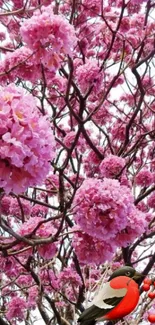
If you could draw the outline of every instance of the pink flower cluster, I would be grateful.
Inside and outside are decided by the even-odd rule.
[[[147,203],[149,207],[155,209],[155,192],[153,192],[148,198]]]
[[[23,286],[28,286],[29,284],[29,287],[32,283],[32,278],[30,274],[22,275],[22,274],[18,277],[17,282],[19,285],[25,287]]]
[[[56,174],[49,174],[45,181],[45,185],[47,190],[50,191],[51,191],[51,194],[49,195],[53,195],[52,194],[52,190],[54,195],[54,192],[58,192],[59,186],[59,176]]]
[[[82,282],[81,278],[75,269],[73,265],[63,268],[61,272],[60,270],[59,273],[55,268],[54,272],[52,269],[42,269],[39,274],[42,284],[44,284],[46,292],[50,292],[54,290],[61,292],[67,296],[69,300],[74,300],[77,298],[78,292],[79,287],[82,286]]]
[[[37,204],[33,205],[33,206],[31,210],[31,216],[34,217],[45,217],[48,212],[48,207],[39,205],[40,204]]]
[[[64,138],[64,143],[66,147],[70,148],[74,142],[75,141],[76,133],[75,131],[72,131],[68,132]]]
[[[95,237],[101,240],[104,238],[104,240],[114,238],[118,232],[126,228],[127,224],[127,217],[130,213],[134,205],[133,201],[133,197],[128,187],[120,186],[120,183],[116,180],[106,179],[106,177],[103,181],[98,179],[88,179],[84,181],[80,189],[77,191],[74,202],[76,215],[75,214],[75,219],[78,225],[80,225],[81,229],[86,232],[90,235]]]
[[[44,66],[51,70],[55,71],[60,65],[65,55],[72,55],[72,51],[77,41],[74,30],[73,26],[69,24],[67,20],[63,17],[59,15],[54,14],[51,5],[46,7],[42,7],[42,13],[39,11],[35,11],[32,17],[25,21],[20,29],[20,32],[24,42],[26,43],[29,48],[35,52],[35,57],[37,62],[41,61]]]
[[[85,265],[86,264],[90,264],[95,263],[93,264],[99,265],[103,263],[107,260],[111,260],[112,257],[114,252],[113,245],[112,247],[111,243],[107,243],[104,239],[100,240],[96,238],[78,230],[75,234],[73,238],[72,244],[74,248],[79,260],[81,264]]]
[[[15,296],[17,297],[13,297],[9,303],[7,305],[7,309],[6,316],[9,321],[10,321],[14,318],[18,318],[19,321],[22,321],[24,318],[24,312],[26,311],[27,305],[27,304],[23,298],[19,297]]]
[[[12,278],[17,276],[23,271],[22,267],[18,264],[16,262],[13,256],[8,257],[7,259],[1,255],[0,256],[0,261],[1,269],[2,273],[5,273],[8,278]]]
[[[94,92],[97,93],[100,91],[101,85],[103,78],[103,74],[100,70],[97,60],[92,60],[92,59],[90,60],[86,60],[88,61],[84,64],[77,67],[76,72],[76,79],[81,90],[84,95],[92,86]]]
[[[71,267],[64,268],[60,273],[58,276],[58,284],[60,289],[58,290],[63,291],[65,291],[66,296],[71,300],[73,301],[74,300],[78,297],[77,296],[79,288],[80,287],[82,286],[82,281],[80,277],[77,273],[74,268],[70,266]]]
[[[68,278],[71,284],[72,282],[72,285],[77,286],[81,286],[82,284],[81,278],[80,277],[75,270],[71,267],[66,267],[68,268],[64,268],[62,272],[61,271],[58,277],[60,285],[61,287],[63,282],[63,285],[68,285]]]
[[[21,218],[22,214],[23,213],[25,217],[28,216],[26,217],[30,216],[31,211],[32,207],[30,202],[26,200],[22,199],[20,200],[20,204],[19,203],[17,199],[15,198],[10,198],[10,206],[9,213],[10,215],[15,216]],[[22,208],[22,212],[21,210]],[[21,204],[21,207],[20,205]]]
[[[47,222],[41,217],[30,217],[28,221],[27,221],[21,225],[19,230],[19,234],[23,236],[30,234],[33,232],[39,237],[42,238],[48,237],[55,234],[56,230],[53,226],[51,222],[52,221]],[[56,254],[57,248],[56,244],[54,243],[49,243],[47,244],[43,244],[38,246],[37,248],[40,256],[45,259],[51,259]]]
[[[84,181],[81,187],[77,191],[74,201],[75,220],[78,225],[85,234],[76,234],[73,239],[73,244],[76,250],[80,260],[82,260],[81,254],[90,254],[92,261],[96,263],[98,257],[98,263],[103,262],[107,259],[107,251],[111,253],[118,247],[127,245],[145,230],[147,224],[144,213],[137,209],[134,204],[134,199],[129,188],[120,184],[119,181],[106,178],[103,181],[99,179],[91,179],[91,178]],[[93,246],[98,248],[93,250],[100,253],[95,257],[95,253],[91,254],[90,252]],[[87,263],[90,257],[86,257]],[[108,248],[104,249],[107,245],[109,245]],[[84,263],[85,259],[83,259]]]
[[[114,155],[109,155],[101,162],[100,167],[100,173],[102,177],[111,178],[113,178],[119,174],[124,167],[125,165],[125,159]]]
[[[52,259],[55,255],[57,251],[57,247],[55,243],[51,243],[47,244],[44,244],[39,246],[38,249],[39,255],[43,258],[48,260]]]
[[[93,17],[95,14],[99,14],[101,5],[101,2],[98,0],[85,0],[83,1],[83,5],[85,9],[86,10],[88,10],[86,11],[90,10],[90,13]]]
[[[34,55],[32,50],[25,46],[15,50],[14,52],[8,53],[5,55],[4,59],[0,64],[0,70],[2,73],[9,72],[11,72],[4,76],[0,76],[1,83],[5,81],[13,82],[15,81],[17,77],[21,78],[25,80],[28,80],[34,83],[37,80],[41,78],[41,69],[39,65],[35,63],[35,60]]]
[[[23,90],[11,84],[1,90],[0,101],[0,186],[6,193],[13,192],[18,194],[25,191],[30,186],[41,184],[50,170],[50,165],[49,161],[53,159],[55,155],[55,143],[49,122],[46,116],[41,116],[38,111],[33,96],[29,94],[25,94]]]
[[[154,177],[153,173],[151,173],[148,169],[144,168],[136,175],[136,184],[143,187],[147,187],[151,185],[153,183]]]
[[[41,280],[42,284],[44,284],[45,292],[49,292],[50,292],[50,294],[53,289],[58,291],[59,290],[58,279],[56,274],[52,269],[44,268],[45,269],[40,269],[39,274],[39,276]]]
[[[21,225],[19,230],[19,234],[23,236],[30,234],[37,228],[35,227],[41,228],[37,225],[43,221],[42,217],[32,217],[30,218],[29,219],[29,220],[22,224]]]
[[[38,290],[37,286],[32,286],[34,287],[30,287],[28,291],[28,296],[27,307],[32,309],[36,309],[35,308],[37,304]]]
[[[20,201],[16,200],[18,199],[11,196],[4,195],[1,200],[0,204],[1,208],[1,213],[6,216],[13,216],[19,218],[17,219],[21,219],[23,213],[24,217],[24,219],[28,219],[30,216],[33,217],[44,217],[47,215],[48,211],[48,207],[37,204],[33,205],[30,202],[30,201],[24,199],[20,199]]]
[[[93,177],[94,175],[99,173],[99,166],[102,160],[97,155],[92,149],[87,155],[87,156],[83,158],[84,164],[84,170],[86,174],[87,177]],[[104,155],[104,152],[103,147],[99,146],[97,146],[98,151],[103,155]]]
[[[9,215],[10,214],[10,210],[11,200],[10,196],[8,196],[4,195],[1,200],[0,204],[1,208],[1,213],[5,215]]]

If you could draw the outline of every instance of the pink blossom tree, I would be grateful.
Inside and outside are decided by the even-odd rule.
[[[1,53],[0,70],[0,297],[0,325],[34,324],[37,317],[40,324],[64,325],[75,324],[79,316],[93,296],[96,289],[118,266],[131,265],[146,275],[155,272],[154,262],[155,222],[155,57],[155,0],[10,0],[6,1],[0,0],[0,49]],[[147,298],[147,293],[143,293],[137,310],[118,324],[144,324],[150,310],[155,310],[154,303]]]

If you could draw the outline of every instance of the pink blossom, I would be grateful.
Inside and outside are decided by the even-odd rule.
[[[130,180],[128,178],[126,173],[122,173],[122,174],[120,178],[120,184],[126,186],[130,188],[132,188],[132,184]]]
[[[99,173],[99,166],[101,162],[101,158],[99,158],[97,154],[92,150],[87,154],[87,156],[83,158],[84,162],[84,169],[87,176],[88,177],[93,177],[94,175]],[[97,147],[98,151],[103,155],[104,155],[104,149],[102,147],[98,146]]]
[[[19,33],[20,25],[19,21],[17,18],[16,20],[12,17],[10,17],[9,21],[8,19],[7,29],[9,33],[10,38],[13,42],[13,40],[17,42],[20,42],[21,38]]]
[[[96,101],[90,101],[89,105],[88,103],[88,108],[89,112],[93,114],[93,121],[94,121],[100,125],[104,125],[102,124],[106,122],[109,121],[110,117],[109,106],[107,103],[103,105],[98,109],[96,109],[98,106],[98,100]]]
[[[146,213],[147,211],[148,213],[148,206],[142,201],[137,204],[137,208],[141,211]]]
[[[24,236],[31,233],[32,232],[36,229],[36,234],[41,237],[48,237],[53,234],[54,235],[56,231],[56,230],[53,226],[52,222],[50,221],[48,221],[41,216],[36,216],[34,217],[30,217],[27,221],[22,224],[21,225],[19,231],[19,235],[20,233],[23,237]]]
[[[21,47],[22,48],[17,49],[13,52],[9,53],[7,53],[4,59],[1,64],[1,70],[3,67],[3,72],[8,71],[7,77],[10,82],[13,82],[17,77],[21,78],[25,80],[31,80],[29,81],[34,82],[37,80],[41,78],[41,70],[39,66],[35,60],[34,54],[32,50],[25,46]]]
[[[42,62],[42,64],[50,70],[55,70],[59,68],[62,60],[63,60],[65,55],[72,55],[72,51],[75,45],[77,40],[75,34],[73,26],[69,24],[67,20],[63,17],[59,15],[54,15],[52,9],[52,5],[46,7],[42,7],[42,13],[40,13],[40,10],[34,12],[33,16],[25,21],[20,29],[23,40],[27,45],[30,49],[35,51],[35,57],[37,62]]]
[[[38,290],[37,286],[32,286],[34,287],[30,287],[28,291],[27,307],[33,309],[35,309],[37,302],[36,302],[38,295]]]
[[[30,217],[28,221],[24,222],[20,227],[19,232],[20,235],[24,236],[33,232],[39,237],[43,238],[48,237],[55,234],[56,232],[56,230],[51,222],[52,221],[46,222],[45,221],[44,217],[38,216],[35,217]],[[45,259],[51,259],[56,254],[57,250],[57,248],[56,243],[47,243],[49,244],[44,244],[37,246],[38,251],[40,256],[44,258]]]
[[[64,144],[67,148],[71,148],[74,143],[76,144],[76,132],[74,131],[71,131],[67,132],[67,133],[63,140]],[[81,136],[78,138],[77,145],[78,149],[82,152],[85,152],[86,147],[86,143],[85,139]]]
[[[152,159],[151,162],[151,168],[154,173],[154,183],[155,181],[155,159]],[[153,157],[153,154],[152,155]]]
[[[67,80],[66,80],[62,77],[59,75],[54,75],[52,78],[52,88],[51,85],[51,76],[50,78],[51,72],[49,76],[48,74],[48,78],[47,82],[49,82],[50,86],[48,92],[49,90],[49,98],[51,102],[56,104],[60,109],[65,102],[63,96],[64,92],[65,93],[67,86]],[[58,92],[60,94],[61,92],[62,96],[58,96]]]
[[[77,176],[77,174],[75,174],[71,176],[70,179],[75,185],[76,183],[76,186],[81,186],[81,184],[82,184],[84,179],[84,175],[78,175],[78,179]],[[71,187],[69,185],[71,184],[66,183],[65,186],[67,187]]]
[[[50,292],[50,294],[53,289],[58,291],[60,288],[58,284],[58,280],[56,274],[50,269],[45,268],[47,269],[42,269],[39,273],[39,275],[41,279],[41,281],[44,285],[45,289],[46,292]]]
[[[31,212],[31,216],[34,217],[45,217],[48,212],[48,207],[37,204],[36,204],[32,207]]]
[[[55,174],[49,174],[45,181],[46,188],[50,191],[50,189],[52,193],[52,189],[53,190],[57,191],[59,188],[59,176]]]
[[[42,217],[30,217],[28,221],[24,222],[20,227],[19,232],[20,235],[24,236],[29,234],[35,230],[35,229],[41,221],[43,221]]]
[[[68,132],[64,139],[64,143],[66,147],[70,148],[74,142],[75,140],[76,132],[75,131],[72,131]]]
[[[0,255],[0,260],[1,270],[10,278],[17,277],[15,276],[19,275],[20,270],[21,272],[21,267],[16,263],[14,258],[11,256],[7,258],[7,259],[3,257],[2,256],[2,259]]]
[[[109,242],[100,240],[83,232],[78,231],[74,236],[73,239],[72,244],[74,248],[80,262],[80,263],[84,265],[89,264],[95,264],[99,265],[103,263],[108,260],[108,261],[111,260],[114,252],[115,246],[111,244],[109,240]]]
[[[89,9],[89,14],[93,17],[94,15],[95,17],[97,13],[98,15],[100,11],[101,4],[100,0],[83,0],[83,5],[85,9],[86,10],[88,11]]]
[[[3,297],[7,296],[12,294],[10,287],[7,285],[6,287],[2,288],[2,293]],[[6,284],[9,284],[9,281],[6,281]]]
[[[148,169],[144,168],[136,175],[136,177],[135,181],[137,185],[139,185],[143,187],[143,186],[146,187],[150,186],[153,182],[154,179],[153,174],[154,173],[151,173]]]
[[[14,5],[13,7],[15,11],[16,8],[16,10],[23,7],[24,3],[24,1],[22,0],[12,0],[12,1]]]
[[[27,308],[27,304],[23,298],[19,297],[15,296],[17,297],[13,297],[9,303],[8,303],[6,307],[7,309],[6,316],[9,321],[10,321],[14,318],[16,318],[20,321],[22,321],[24,318],[24,312],[25,312]]]
[[[50,169],[49,159],[50,160],[54,158],[54,150],[55,144],[49,123],[46,116],[40,116],[37,110],[36,104],[32,95],[25,94],[23,90],[11,84],[1,90],[0,101],[1,109],[0,113],[1,117],[4,121],[5,129],[1,132],[2,134],[0,142],[0,156],[1,160],[0,165],[0,185],[5,191],[7,193],[11,192],[20,193],[26,190],[30,186],[41,184],[43,180],[46,176]],[[6,115],[4,114],[6,109]]]
[[[2,41],[6,39],[6,33],[2,31],[0,33],[0,41]]]
[[[125,159],[114,155],[110,155],[103,159],[103,160],[100,165],[100,173],[102,177],[111,178],[113,178],[117,176],[121,172],[125,165]]]
[[[55,243],[48,243],[50,244],[46,244],[38,246],[38,249],[37,247],[40,256],[45,259],[52,259],[56,253],[57,251],[57,247]]]
[[[20,235],[24,236],[33,232],[35,233],[38,238],[42,238],[48,237],[55,234],[56,231],[51,222],[46,223],[42,217],[30,217],[28,221],[24,222],[20,227],[19,232]],[[37,249],[40,256],[45,259],[52,259],[56,253],[57,251],[57,247],[56,243],[48,243],[46,244],[42,244],[37,246]]]
[[[31,275],[27,274],[28,275],[20,275],[18,279],[17,278],[17,283],[21,286],[28,286],[32,284],[32,279]]]
[[[2,214],[7,215],[11,214],[10,213],[10,207],[12,199],[10,196],[8,196],[4,195],[1,200],[0,205],[1,203],[1,210]]]
[[[149,225],[150,223],[150,221],[151,223],[154,218],[153,214],[151,212],[147,212],[146,215],[146,220],[148,223]],[[148,233],[148,230],[147,231]]]
[[[75,219],[76,223],[80,226],[82,230],[94,238],[101,240],[107,241],[111,241],[115,240],[119,247],[120,238],[117,243],[117,237],[118,239],[120,234],[122,239],[121,245],[125,245],[130,242],[127,235],[125,238],[125,233],[127,228],[133,241],[133,237],[135,238],[144,231],[146,224],[145,215],[136,208],[134,204],[134,199],[130,189],[128,187],[120,185],[119,181],[111,179],[104,178],[104,180],[88,178],[77,191],[74,200],[73,204],[75,213]],[[141,223],[141,227],[139,227],[139,223]],[[143,222],[140,222],[142,218]],[[137,225],[135,228],[135,224]]]
[[[36,234],[37,232],[37,236],[38,235],[41,237],[49,237],[50,235],[54,235],[56,233],[56,229],[53,225],[53,223],[50,219],[49,222],[47,219],[45,223],[44,221],[37,230]],[[43,222],[44,220],[45,222],[45,219],[41,218]],[[40,218],[39,216],[38,219]],[[35,218],[37,218],[36,216]]]
[[[58,283],[60,290],[60,291],[64,291],[66,296],[71,300],[74,301],[77,297],[79,291],[79,287],[83,286],[82,285],[82,282],[81,277],[80,277],[72,266],[68,267],[63,269],[58,276]],[[69,282],[68,280],[69,278]]]
[[[84,64],[76,68],[76,79],[79,86],[81,90],[84,94],[92,87],[94,92],[99,92],[101,85],[103,77],[103,73],[100,70],[100,68],[97,61],[95,60],[86,60],[88,61]]]
[[[101,278],[102,276],[102,271],[97,268],[97,265],[96,268],[94,264],[93,267],[90,271],[89,278],[85,280],[85,284],[86,290],[90,290],[90,287],[94,286]]]
[[[68,268],[64,268],[62,272],[61,271],[59,275],[58,276],[58,282],[60,286],[61,287],[65,285],[69,286],[68,285],[68,278],[70,283],[70,284],[76,287],[78,286],[82,286],[82,282],[81,278],[77,273],[72,267],[66,267]]]
[[[155,192],[153,192],[148,198],[147,203],[149,207],[155,209]]]
[[[11,215],[21,218],[23,212],[24,216],[29,216],[31,211],[31,209],[32,207],[30,202],[26,200],[22,199],[20,199],[19,203],[18,201],[16,198],[11,198],[10,211],[10,215]],[[21,207],[20,205],[21,203]]]
[[[133,1],[129,1],[127,6],[127,10],[129,14],[130,15],[134,15],[135,13],[139,13],[141,8],[141,1],[142,1],[144,0],[140,0],[140,3],[139,0],[131,0]]]
[[[130,29],[130,18],[128,17],[123,17],[121,21],[120,30],[122,33],[125,33],[129,31]]]
[[[132,242],[147,229],[148,221],[148,216],[146,212],[145,214],[138,209],[134,207],[132,208],[131,209],[130,213],[127,217],[127,225],[125,229],[119,230],[121,231],[117,233],[115,240],[116,245],[119,247],[125,247],[129,245]]]
[[[118,119],[115,123],[114,121],[114,123],[110,131],[111,131],[113,141],[115,138],[117,141],[121,140],[119,141],[123,141],[125,136],[125,132],[126,126],[124,122]]]

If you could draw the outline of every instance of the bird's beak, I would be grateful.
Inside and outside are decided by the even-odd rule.
[[[143,277],[145,277],[143,274],[136,271],[133,277],[134,280],[137,280]]]

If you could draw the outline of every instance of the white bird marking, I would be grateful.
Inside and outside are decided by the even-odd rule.
[[[128,288],[115,289],[111,288],[110,283],[111,282],[106,282],[108,283],[103,284],[102,288],[101,288],[92,301],[90,306],[94,305],[102,309],[110,309],[115,307],[113,305],[105,304],[104,300],[111,298],[118,297],[124,297],[126,295],[127,289]]]

